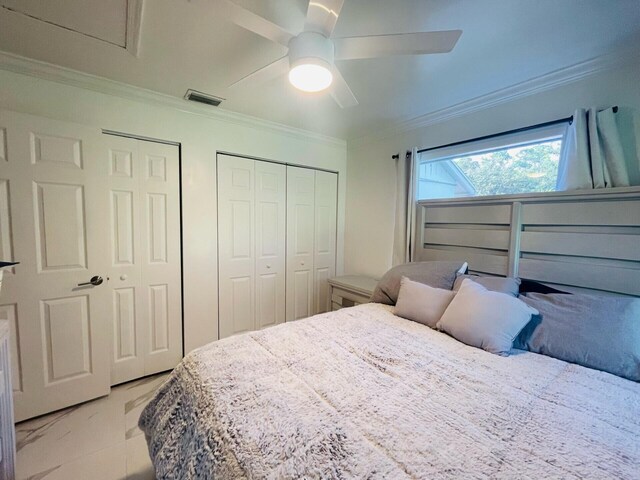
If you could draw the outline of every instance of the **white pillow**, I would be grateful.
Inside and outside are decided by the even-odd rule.
[[[492,353],[502,355],[508,355],[512,347],[513,341],[531,319],[532,315],[537,315],[538,311],[518,299],[503,293],[489,291],[481,285],[469,279],[464,279],[455,297],[451,302],[437,324],[438,329],[447,333],[465,344],[481,348]]]
[[[394,312],[398,316],[435,328],[443,313],[456,294],[453,291],[432,287],[428,285],[413,281],[406,277],[402,277],[401,280],[399,293]]]

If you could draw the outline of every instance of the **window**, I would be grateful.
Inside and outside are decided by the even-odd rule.
[[[564,122],[559,124],[457,144],[441,148],[424,151],[418,154],[417,185],[417,200],[430,199],[546,192],[555,190],[561,146],[568,123]]]

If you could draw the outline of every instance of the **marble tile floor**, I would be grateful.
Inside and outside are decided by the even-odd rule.
[[[110,395],[89,402],[17,424],[16,429],[17,457],[17,480],[146,480],[155,478],[143,433],[137,428],[139,414],[168,374],[164,373],[113,387]]]

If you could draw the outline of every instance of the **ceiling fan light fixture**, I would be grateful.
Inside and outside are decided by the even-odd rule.
[[[461,30],[418,32],[333,38],[332,34],[345,0],[312,0],[308,2],[307,13],[303,31],[296,34],[238,5],[232,0],[219,0],[226,8],[226,16],[237,25],[289,49],[286,55],[276,60],[233,83],[229,89],[242,84],[262,82],[275,78],[287,72],[290,83],[296,88],[306,92],[319,92],[331,87],[331,95],[341,109],[358,105],[357,100],[339,69],[335,64],[335,60],[369,59],[393,55],[421,55],[451,52],[462,34]]]
[[[327,89],[333,81],[332,67],[334,59],[334,50],[333,43],[325,36],[316,32],[309,31],[302,33],[290,40],[288,53],[290,66],[289,81],[296,88],[305,92],[319,92]]]
[[[299,62],[290,69],[288,77],[291,84],[296,88],[302,91],[311,93],[318,92],[325,90],[330,86],[333,80],[333,76],[329,64],[318,59],[306,59]]]

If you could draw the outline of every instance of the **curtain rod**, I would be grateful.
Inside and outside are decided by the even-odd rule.
[[[505,135],[525,132],[527,131],[545,127],[563,123],[567,123],[571,124],[573,120],[573,116],[568,117],[529,126],[488,135],[442,145],[418,150],[417,153],[421,153],[434,150],[461,145],[478,141],[487,140]],[[618,106],[613,106],[612,109],[615,114],[618,110]]]

